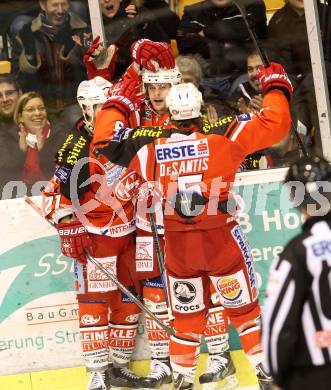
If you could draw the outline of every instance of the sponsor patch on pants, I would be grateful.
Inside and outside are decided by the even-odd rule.
[[[153,237],[149,236],[139,236],[141,237],[136,237],[136,271],[139,272],[153,271]]]
[[[250,285],[251,296],[253,301],[257,299],[258,295],[258,290],[255,272],[253,263],[253,259],[249,245],[246,236],[239,225],[236,225],[231,231],[232,236],[236,242],[242,254],[245,264],[249,279]]]
[[[113,283],[105,273],[100,270],[95,265],[88,261],[87,264],[87,272],[88,292],[101,292],[117,290],[117,286]],[[95,258],[96,262],[97,261],[112,274],[117,275],[117,256],[110,256],[112,257],[100,258]]]
[[[171,302],[173,311],[180,313],[191,313],[203,310],[205,306],[203,300],[203,287],[201,278],[181,279],[176,279],[170,276],[169,275],[170,286]]]
[[[250,295],[249,290],[243,270],[241,270],[236,273],[230,275],[217,277],[213,276],[211,278],[219,293],[221,302],[224,307],[235,308],[244,306],[251,303]]]

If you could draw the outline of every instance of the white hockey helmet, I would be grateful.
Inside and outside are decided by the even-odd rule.
[[[153,72],[145,69],[142,70],[142,79],[143,85],[148,84],[169,84],[174,85],[179,83],[181,79],[181,74],[178,69],[179,68],[175,67],[170,69],[160,68],[157,72]]]
[[[78,87],[77,92],[77,100],[83,112],[84,119],[86,124],[89,128],[93,128],[95,116],[96,106],[102,104],[106,102],[108,98],[108,90],[112,87],[112,83],[111,83],[102,77],[98,76],[90,80],[86,80],[81,82]]]
[[[171,115],[171,119],[176,120],[183,120],[197,118],[201,116],[201,107],[203,103],[202,95],[195,85],[191,83],[183,83],[172,86],[168,95],[166,98],[166,103],[168,107],[169,111]]]

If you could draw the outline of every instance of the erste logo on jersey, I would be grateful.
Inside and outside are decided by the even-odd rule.
[[[199,139],[201,140],[182,142],[171,144],[157,145],[155,146],[156,158],[157,162],[160,163],[181,160],[185,160],[203,157],[209,156],[209,148],[207,139]]]

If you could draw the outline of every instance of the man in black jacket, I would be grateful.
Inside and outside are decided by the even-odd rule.
[[[246,50],[251,44],[249,33],[242,17],[237,8],[232,4],[230,0],[205,0],[184,8],[184,14],[178,32],[178,46],[181,54],[198,54],[205,59],[207,59],[210,67],[208,76],[212,77],[231,74],[235,71],[244,72],[246,64]],[[257,35],[261,39],[266,38],[267,31],[266,22],[266,10],[264,2],[260,0],[252,0],[246,7],[250,23],[255,30]]]
[[[20,30],[15,40],[12,54],[13,58],[14,72],[19,72],[22,86],[24,90],[38,90],[45,100],[48,108],[58,112],[62,110],[66,104],[75,102],[75,96],[78,85],[86,76],[82,60],[82,48],[76,44],[73,38],[77,36],[83,37],[88,30],[88,25],[75,14],[69,10],[70,0],[40,0],[41,11],[38,16]]]
[[[291,166],[285,180],[291,191],[291,197],[295,202],[296,207],[302,212],[306,220],[303,225],[302,232],[288,243],[280,257],[274,261],[271,268],[267,290],[267,298],[264,304],[262,320],[263,324],[263,345],[266,355],[268,366],[276,384],[284,390],[310,390],[315,388],[319,390],[326,390],[330,388],[331,378],[331,281],[330,277],[331,263],[331,215],[330,211],[331,191],[331,168],[328,161],[316,156],[302,158]]]
[[[291,106],[291,111],[293,115],[293,124],[301,129],[304,136],[313,136],[313,140],[315,147],[320,148],[321,144],[315,94],[313,80],[310,54],[305,15],[304,3],[300,0],[288,0],[285,5],[274,14],[271,19],[268,26],[268,49],[271,59],[276,60],[284,66],[292,82],[294,89],[294,97]],[[328,41],[327,36],[327,24],[324,15],[328,15],[328,6],[325,4],[319,4],[320,24],[322,29],[321,33],[326,45]],[[329,61],[326,65],[327,72],[330,73],[330,64]],[[315,133],[311,131],[314,126]],[[309,137],[305,137],[307,143]]]

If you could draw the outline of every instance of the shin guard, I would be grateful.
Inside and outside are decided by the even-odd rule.
[[[101,371],[107,368],[109,360],[109,344],[108,321],[108,302],[104,301],[84,302],[79,301],[79,322],[82,350],[82,356],[88,371]]]

